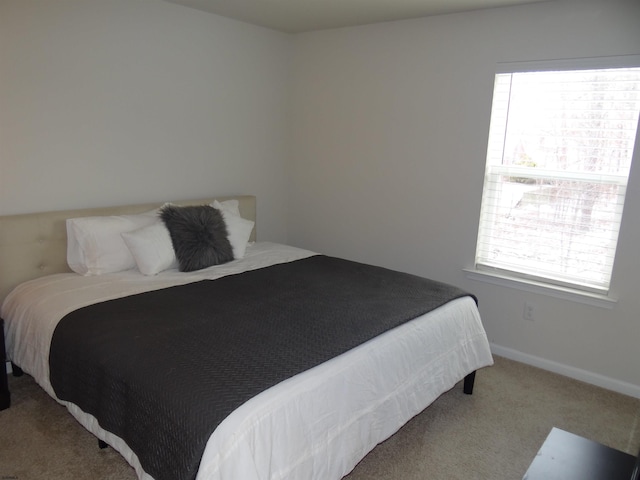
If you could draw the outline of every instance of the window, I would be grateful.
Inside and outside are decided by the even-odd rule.
[[[476,256],[476,269],[493,271],[524,279],[602,294],[608,294],[640,110],[640,68],[616,68],[601,69],[514,71],[496,74]]]

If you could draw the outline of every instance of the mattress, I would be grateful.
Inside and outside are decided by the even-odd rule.
[[[474,300],[464,297],[384,334],[331,360],[278,384],[242,405],[220,424],[208,441],[197,478],[202,479],[283,479],[288,478],[323,479],[342,478],[377,444],[385,439],[470,372],[493,363],[487,340]],[[57,322],[69,312],[90,304],[174,285],[215,278],[311,256],[312,252],[278,244],[256,243],[248,248],[244,259],[186,274],[171,269],[153,277],[146,277],[134,271],[92,277],[64,274],[48,276],[21,285],[7,297],[0,312],[6,323],[6,340],[9,359],[31,375],[54,399],[55,394],[49,381],[48,355],[51,338]],[[75,405],[55,399],[64,404],[83,426],[119,451],[134,468],[141,479],[151,478],[142,468],[137,458],[123,440],[102,429],[96,419],[82,411]]]

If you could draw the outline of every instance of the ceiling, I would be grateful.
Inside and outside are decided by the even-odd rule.
[[[171,3],[182,5],[288,33],[297,33],[325,29],[360,25],[481,9],[538,2],[548,0],[165,0]]]

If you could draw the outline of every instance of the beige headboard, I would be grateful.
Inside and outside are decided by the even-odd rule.
[[[67,238],[65,222],[67,218],[141,213],[159,207],[161,203],[144,204],[35,213],[4,216],[0,216],[0,304],[11,290],[20,283],[38,277],[55,273],[70,272],[66,259]],[[244,219],[256,220],[256,196],[244,195],[229,197],[215,197],[220,201],[231,199],[239,199],[240,212]],[[172,202],[179,205],[210,204],[215,198]],[[255,242],[256,232],[255,226],[250,240]]]

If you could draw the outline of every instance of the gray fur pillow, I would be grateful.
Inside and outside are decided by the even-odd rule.
[[[181,206],[166,205],[160,212],[160,216],[169,231],[179,265],[179,270],[185,272],[199,270],[211,266],[228,262],[234,259],[232,247],[229,241],[225,222],[219,210],[207,205],[195,206]]]

